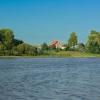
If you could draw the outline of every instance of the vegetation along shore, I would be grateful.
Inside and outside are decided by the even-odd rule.
[[[12,30],[10,29],[0,29],[0,56],[3,57],[9,57],[9,56],[13,57],[17,56],[16,57],[22,56],[27,57],[100,57],[100,32],[98,32],[94,30],[93,30],[89,33],[88,38],[86,42],[87,43],[82,43],[78,42],[78,38],[77,33],[73,32],[71,33],[69,38],[67,42],[64,44],[63,45],[57,40],[52,41],[50,44],[45,43],[41,43],[41,45],[40,46],[36,46],[25,43],[23,40],[16,39]]]

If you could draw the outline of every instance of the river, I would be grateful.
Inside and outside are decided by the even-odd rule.
[[[100,58],[0,58],[0,100],[100,100]]]

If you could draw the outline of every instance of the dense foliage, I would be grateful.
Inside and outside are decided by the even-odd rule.
[[[0,32],[0,55],[4,56],[5,54],[6,56],[13,55],[17,56],[26,55],[37,55],[37,48],[28,44],[25,43],[21,40],[15,39],[14,36],[13,31],[9,29],[1,29]]]
[[[72,48],[76,45],[77,45],[78,39],[77,41],[77,37],[75,32],[72,32],[68,41],[68,43],[69,47],[73,47]]]
[[[87,47],[87,51],[93,53],[100,53],[100,32],[92,31],[91,30],[89,37],[88,36],[88,41],[86,45]]]
[[[62,51],[62,50],[62,49],[58,48],[53,48],[49,45],[46,43],[40,44],[42,45],[38,47],[30,45],[26,43],[25,43],[21,40],[15,38],[14,35],[13,31],[10,29],[0,29],[0,55],[3,56],[31,56],[44,55],[48,55],[52,53],[53,53],[53,51],[57,52]],[[63,45],[65,48],[63,51],[72,51],[87,52],[93,53],[97,54],[100,53],[100,32],[94,31],[95,30],[91,31],[88,37],[88,42],[87,40],[86,44],[82,43],[78,43],[78,38],[76,33],[74,32],[72,32],[68,41],[67,44]]]

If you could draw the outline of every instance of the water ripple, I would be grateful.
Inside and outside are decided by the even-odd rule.
[[[94,58],[67,58],[69,59],[61,58],[16,58],[10,59],[6,58],[8,59],[0,59],[0,100],[100,100],[100,59]]]

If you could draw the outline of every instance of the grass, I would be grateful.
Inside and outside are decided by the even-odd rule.
[[[55,57],[100,57],[100,54],[96,54],[84,52],[72,51],[60,51],[58,52],[52,51],[47,53],[49,54],[47,55],[41,55],[43,56],[52,57],[50,56]]]
[[[84,52],[72,51],[58,51],[60,52],[53,51],[49,51],[47,52],[46,53],[46,54],[35,56],[21,55],[23,56],[0,56],[1,57],[5,57],[3,58],[9,57],[13,58],[14,57],[25,57],[29,58],[27,57],[31,58],[29,57],[36,58],[43,58],[56,57],[60,57],[58,58],[62,57],[60,58],[65,57],[66,58],[73,57],[77,57],[75,58],[82,57],[80,58],[89,57],[100,57],[100,54],[96,54]]]

